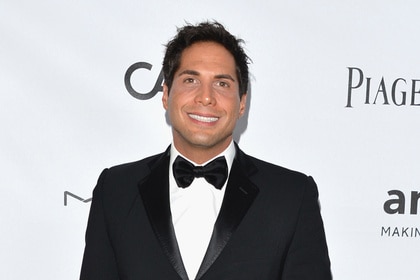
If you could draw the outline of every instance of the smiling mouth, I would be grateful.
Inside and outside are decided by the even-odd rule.
[[[215,122],[220,118],[216,117],[207,117],[194,114],[188,114],[190,118],[194,119],[201,122],[212,123],[210,122]]]

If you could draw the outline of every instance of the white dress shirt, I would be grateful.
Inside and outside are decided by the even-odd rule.
[[[195,165],[199,165],[190,160],[179,153],[172,143],[170,154],[169,182],[170,194],[170,206],[175,233],[182,259],[189,278],[194,280],[205,254],[212,234],[214,225],[221,207],[228,179],[220,191],[203,178],[195,178],[191,185],[186,188],[179,188],[174,178],[172,166],[178,154]],[[208,161],[200,165],[203,165],[220,156],[225,156],[228,168],[228,174],[230,174],[231,167],[235,156],[235,148],[233,140],[225,151]]]

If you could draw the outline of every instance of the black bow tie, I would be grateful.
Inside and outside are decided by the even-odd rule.
[[[184,188],[188,187],[193,182],[194,178],[204,177],[207,182],[211,184],[215,187],[220,190],[223,186],[227,178],[228,169],[226,161],[224,156],[219,157],[210,162],[204,166],[195,166],[185,159],[178,155],[173,164],[173,171],[174,177],[179,187]]]

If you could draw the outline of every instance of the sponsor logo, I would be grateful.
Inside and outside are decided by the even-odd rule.
[[[414,227],[389,227],[391,226],[385,227],[383,226],[381,229],[381,236],[390,237],[400,237],[404,238],[411,237],[411,238],[420,237],[420,228]]]
[[[375,78],[366,76],[362,69],[355,67],[348,67],[348,77],[347,100],[346,108],[353,108],[353,101],[357,102],[357,104],[362,104],[363,100],[365,105],[384,105],[407,106],[420,106],[420,79],[410,79],[399,77],[391,79],[382,77],[380,78]]]
[[[131,95],[136,98],[141,100],[145,100],[153,98],[158,92],[163,91],[163,74],[162,69],[160,72],[156,80],[154,87],[148,92],[140,92],[138,91],[133,87],[132,80],[133,73],[140,70],[145,69],[150,71],[152,69],[153,65],[149,63],[145,62],[137,62],[130,66],[127,70],[125,74],[124,80],[125,86],[130,95]]]
[[[87,203],[89,202],[93,199],[91,198],[85,199],[72,193],[68,191],[64,191],[64,206],[67,206],[68,202],[68,198],[70,197],[76,199],[78,201],[82,201],[80,202]]]
[[[390,215],[417,215],[419,206],[420,192],[416,191],[412,191],[407,195],[403,192],[399,190],[388,190],[389,199],[384,202],[383,208],[385,212]],[[406,238],[420,238],[420,228],[413,226],[382,226],[379,234],[383,237]]]
[[[402,191],[398,190],[392,190],[388,191],[388,196],[397,196],[390,199],[385,202],[383,207],[385,212],[388,214],[405,214],[407,209],[408,211],[412,215],[416,215],[418,212],[418,207],[420,196],[420,192],[414,191],[412,191],[409,200],[408,206],[406,208],[406,197]]]

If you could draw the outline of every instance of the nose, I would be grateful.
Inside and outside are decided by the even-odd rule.
[[[211,84],[209,85],[203,85],[200,89],[196,96],[195,101],[198,103],[200,103],[205,106],[214,105],[216,102],[214,94],[214,89],[212,85]]]

